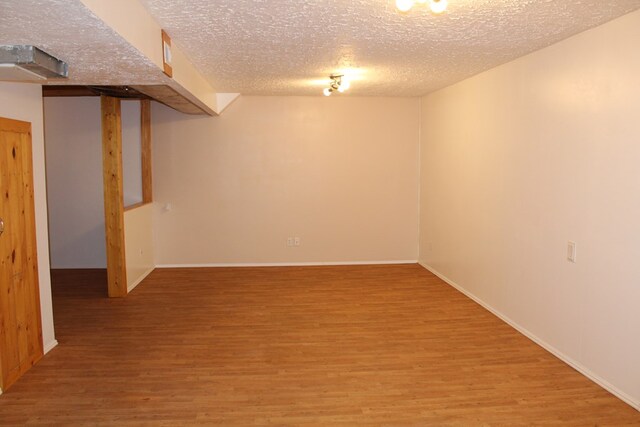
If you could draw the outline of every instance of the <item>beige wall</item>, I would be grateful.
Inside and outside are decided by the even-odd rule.
[[[511,321],[582,370],[638,407],[640,396],[640,128],[640,12],[634,13],[425,97],[422,104],[422,154],[420,260]],[[577,242],[577,264],[566,261],[567,241]]]
[[[30,122],[32,126],[33,168],[35,212],[36,216],[37,249],[39,282],[43,335],[44,351],[48,352],[57,344],[54,332],[50,274],[49,267],[49,257],[46,190],[44,137],[43,130],[43,113],[42,90],[40,85],[28,84],[6,83],[0,82],[0,117],[8,118]]]
[[[46,144],[47,182],[51,260],[52,268],[106,268],[103,192],[100,97],[64,97],[60,98],[45,98],[44,103]],[[142,200],[140,152],[140,109],[138,101],[122,101],[123,164],[125,203],[129,205]]]
[[[154,149],[154,195],[156,203],[156,260],[159,265],[352,262],[417,260],[419,99],[405,98],[240,97],[222,116],[213,118],[184,115],[157,104],[152,113]],[[289,236],[302,238],[300,247],[286,247]]]

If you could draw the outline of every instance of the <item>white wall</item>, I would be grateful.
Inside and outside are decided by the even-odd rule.
[[[45,130],[51,261],[52,268],[106,268],[106,253],[104,220],[100,109],[100,103],[97,97],[44,98]]]
[[[47,208],[43,122],[42,90],[40,85],[28,84],[6,83],[0,82],[0,116],[2,117],[30,122],[32,127],[33,173],[38,265],[39,283],[44,349],[46,353],[57,344],[54,332],[49,263]]]
[[[121,107],[122,138],[123,150],[123,183],[124,203],[125,207],[133,205],[142,202],[141,144],[140,102],[136,100],[121,100]]]
[[[104,221],[100,97],[60,97],[44,99],[50,239],[52,268],[106,268],[106,253]],[[125,182],[125,200],[129,205],[141,201],[140,132],[139,101],[122,101],[123,171]]]
[[[155,103],[152,116],[154,147],[154,196],[158,209],[155,221],[157,264],[280,263],[393,261],[417,259],[419,99],[413,98],[282,97],[241,97],[220,117],[195,117],[181,114]],[[287,247],[287,237],[301,237],[300,247]],[[172,210],[163,209],[169,203]]]
[[[128,290],[129,292],[143,280],[155,267],[153,240],[153,204],[145,204],[145,205],[126,211],[124,215],[126,269]]]
[[[425,97],[422,103],[422,156],[420,261],[483,302],[640,409],[640,94],[640,12],[635,12],[614,21]],[[577,264],[566,261],[567,241],[577,242]]]

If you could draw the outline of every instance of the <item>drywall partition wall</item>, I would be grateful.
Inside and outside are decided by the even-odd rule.
[[[45,353],[51,350],[57,344],[54,332],[50,274],[49,269],[49,256],[47,210],[46,180],[45,171],[45,153],[43,127],[42,89],[40,85],[17,83],[8,83],[0,82],[0,117],[30,122],[32,127],[32,147],[35,213],[37,241],[38,271],[44,349]]]
[[[149,203],[131,210],[127,210],[124,214],[125,246],[127,286],[129,292],[143,280],[155,267],[154,260],[153,235],[153,205]]]
[[[155,103],[152,116],[154,143],[154,196],[156,204],[156,260],[159,265],[245,264],[398,261],[417,259],[418,180],[418,134],[419,100],[415,98],[283,97],[243,97],[235,101],[221,117],[206,118],[183,115]],[[295,237],[299,237],[299,246],[295,246]]]
[[[106,268],[102,161],[100,97],[56,97],[44,99],[49,213],[51,268]],[[140,133],[139,101],[122,101],[123,161],[126,201],[132,204],[141,200]]]
[[[640,12],[635,12],[614,21],[425,97],[422,103],[420,261],[485,304],[638,408],[640,397],[640,194],[638,163],[640,156],[640,49]],[[567,241],[577,243],[576,264],[567,260]]]
[[[124,202],[125,207],[137,204],[143,202],[142,192],[141,149],[140,103],[138,100],[121,100],[122,144],[123,142],[123,180]]]
[[[44,106],[49,213],[51,262],[52,268],[106,268],[104,223],[100,121],[100,103],[97,97],[44,98]]]

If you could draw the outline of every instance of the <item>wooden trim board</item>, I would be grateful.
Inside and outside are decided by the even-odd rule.
[[[171,39],[167,33],[163,30],[161,30],[162,49],[163,55],[163,70],[166,75],[172,78],[172,68],[171,64],[172,60],[171,56]]]
[[[122,152],[121,107],[119,99],[101,95],[101,110],[103,162],[104,199],[105,221],[106,247],[108,278],[108,291],[109,297],[123,297],[127,295],[126,265],[125,252],[124,223],[124,202]]]

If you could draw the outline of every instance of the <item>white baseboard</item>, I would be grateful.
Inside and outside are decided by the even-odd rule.
[[[640,412],[640,401],[636,400],[606,380],[594,373],[589,369],[560,351],[508,317],[467,290],[433,268],[422,262],[417,262],[423,267],[489,311],[522,334],[579,372]]]
[[[201,268],[234,267],[286,267],[309,266],[332,266],[365,265],[384,265],[407,264],[415,264],[419,262],[416,260],[395,260],[393,261],[357,261],[335,262],[295,262],[273,263],[214,263],[192,264],[161,264],[156,267],[159,268]]]
[[[146,271],[133,283],[127,287],[127,292],[129,293],[130,292],[142,282],[155,268],[154,266]]]
[[[58,341],[54,339],[54,340],[51,341],[44,345],[43,353],[46,354],[49,352],[58,345]]]

